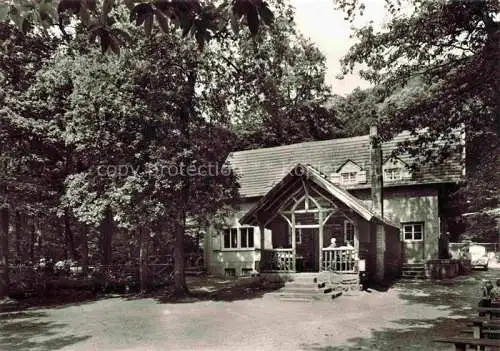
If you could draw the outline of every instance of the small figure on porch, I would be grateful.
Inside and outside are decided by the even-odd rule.
[[[336,246],[336,238],[332,237],[334,238],[331,238],[331,242],[329,246],[329,248],[335,248]]]
[[[493,293],[494,286],[491,280],[482,280],[481,285],[481,297],[479,303],[478,302],[478,307],[491,307],[492,303],[492,301],[494,298],[494,291]],[[485,315],[484,311],[479,313],[480,317]],[[499,283],[497,279],[497,288]]]
[[[492,303],[496,304],[500,303],[500,279],[497,279],[495,283],[495,286],[491,288],[490,293],[490,295]]]

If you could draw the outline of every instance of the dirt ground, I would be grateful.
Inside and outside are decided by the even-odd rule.
[[[487,272],[475,272],[471,275],[447,281],[435,282],[398,283],[386,291],[363,292],[360,296],[343,296],[331,301],[297,302],[282,302],[273,297],[254,292],[226,299],[215,298],[211,291],[231,282],[213,281],[200,281],[196,287],[207,292],[204,301],[187,300],[182,303],[173,303],[157,298],[130,299],[114,298],[49,308],[28,309],[22,312],[0,314],[0,350],[32,351],[53,350],[111,351],[208,350],[347,350],[452,350],[449,346],[433,343],[432,339],[437,336],[454,335],[465,326],[464,317],[473,316],[472,308],[477,304],[480,279],[498,277],[500,270],[491,269]]]

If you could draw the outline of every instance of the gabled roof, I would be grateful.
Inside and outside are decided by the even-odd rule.
[[[309,165],[297,164],[294,168],[287,173],[269,192],[258,201],[256,205],[252,208],[239,220],[241,224],[252,225],[258,225],[258,219],[262,214],[269,216],[269,211],[275,211],[277,207],[272,208],[273,203],[281,204],[284,199],[289,197],[293,192],[292,187],[293,183],[297,183],[305,177],[308,180],[313,182],[324,190],[330,194],[367,221],[376,221],[398,228],[400,228],[390,221],[379,216],[366,207],[364,203],[347,191],[333,184],[320,172]]]
[[[336,172],[339,172],[342,168],[348,164],[352,164],[356,166],[360,169],[363,170],[363,167],[359,165],[355,162],[350,159],[347,159],[346,161],[339,166],[336,170]]]
[[[367,171],[366,176],[369,180],[371,176],[370,145],[370,139],[368,135],[321,141],[307,142],[276,147],[234,152],[229,155],[227,161],[239,176],[240,194],[243,198],[248,197],[259,197],[264,195],[294,167],[298,164],[308,164],[328,176],[336,172],[338,168],[348,160],[354,162]],[[461,155],[457,155],[456,159],[450,159],[437,165],[423,165],[414,174],[414,178],[402,182],[398,182],[398,186],[404,185],[440,183],[456,183],[462,179],[462,166],[460,162]],[[387,156],[396,148],[397,143],[408,138],[408,134],[403,134],[390,141],[382,144],[383,154]],[[409,165],[414,164],[415,158],[408,155],[399,155],[400,159]],[[349,186],[348,189],[354,189],[369,188],[371,183]]]
[[[383,165],[384,165],[391,161],[393,163],[397,163],[395,162],[402,164],[406,167],[409,167],[409,165],[404,161],[400,158],[396,156],[392,156],[392,155],[388,157],[383,161]]]

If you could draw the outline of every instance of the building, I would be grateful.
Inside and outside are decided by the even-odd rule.
[[[421,263],[438,258],[438,240],[441,232],[445,231],[447,199],[450,192],[464,176],[459,157],[434,165],[429,164],[416,169],[410,167],[416,159],[408,155],[391,156],[398,142],[410,136],[403,133],[390,142],[380,143],[374,127],[370,135],[323,141],[309,142],[277,147],[235,152],[228,157],[228,162],[239,176],[241,203],[221,229],[211,228],[205,244],[206,265],[210,273],[220,275],[245,275],[255,271],[270,272],[318,272],[327,270],[355,272],[359,269],[358,260],[363,259],[368,276],[380,280],[391,274],[398,274],[403,263]]]

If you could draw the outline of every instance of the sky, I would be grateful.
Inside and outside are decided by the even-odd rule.
[[[355,41],[349,38],[353,24],[343,19],[345,16],[343,12],[339,10],[335,10],[334,0],[291,0],[292,5],[296,8],[295,19],[298,28],[301,33],[312,40],[325,56],[327,61],[327,66],[326,81],[332,88],[332,92],[339,95],[346,95],[359,86],[363,88],[369,87],[369,83],[363,80],[356,74],[346,76],[342,81],[335,78],[341,72],[339,60],[347,53],[349,48]],[[353,25],[360,26],[368,23],[371,19],[377,27],[383,23],[385,11],[383,4],[383,0],[365,0],[366,8],[365,15]]]

